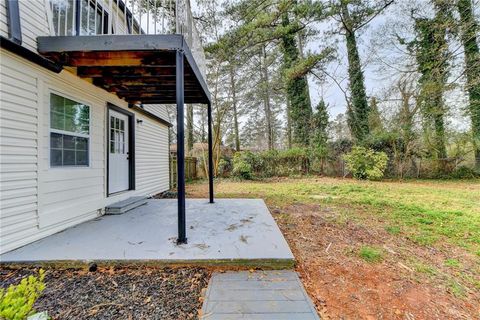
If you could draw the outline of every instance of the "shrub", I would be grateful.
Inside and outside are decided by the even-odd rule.
[[[234,154],[233,159],[233,166],[232,175],[235,177],[242,179],[251,179],[253,178],[253,174],[252,165],[251,165],[249,160],[251,160],[253,154],[251,152],[247,151],[242,151],[244,152],[238,152]]]
[[[384,175],[388,160],[388,156],[383,152],[376,152],[373,150],[358,146],[351,149],[353,150],[344,156],[344,160],[346,161],[346,165],[348,169],[352,174],[354,178],[359,179],[377,180],[381,179]]]
[[[479,177],[480,175],[478,172],[473,169],[466,166],[461,166],[457,168],[452,172],[451,177],[457,179],[469,179]]]
[[[221,176],[225,177],[229,175],[232,170],[232,159],[227,156],[223,156],[219,161],[218,166],[218,175]]]
[[[40,269],[38,277],[32,276],[22,279],[18,285],[11,285],[6,289],[0,289],[0,318],[10,320],[23,320],[34,313],[33,306],[35,302],[45,288],[44,279],[44,270]]]
[[[299,174],[308,173],[309,169],[309,158],[308,149],[299,147],[295,147],[290,149],[280,151],[278,155],[278,161],[279,171],[278,169],[280,175],[292,175]]]

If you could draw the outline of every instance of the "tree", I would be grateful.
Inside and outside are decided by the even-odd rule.
[[[238,112],[237,101],[236,82],[235,75],[235,71],[234,66],[230,65],[229,73],[230,77],[230,86],[232,102],[233,121],[234,127],[235,149],[236,151],[240,151],[241,147],[240,142],[239,129]]]
[[[309,125],[312,112],[307,80],[305,76],[298,76],[296,77],[286,78],[287,98],[289,102],[289,107],[288,114],[293,133],[293,142],[298,145],[305,146],[309,146]],[[282,16],[282,26],[285,31],[281,38],[284,58],[284,68],[287,69],[291,68],[297,64],[299,60],[299,50],[295,40],[295,28],[292,28],[288,12],[284,12]]]
[[[310,140],[312,148],[326,148],[327,144],[328,137],[329,115],[327,109],[327,105],[323,99],[316,105],[316,112],[312,115],[311,136],[311,140]]]
[[[186,121],[187,119],[186,130],[187,132],[186,137],[187,150],[187,154],[193,150],[194,138],[194,128],[193,124],[194,122],[194,118],[193,105],[191,104],[187,104]]]
[[[376,97],[372,97],[370,100],[370,106],[369,119],[368,119],[370,131],[375,134],[381,133],[385,131],[382,120],[380,112],[378,108],[378,105]]]
[[[415,18],[415,24],[414,28],[417,36],[415,40],[410,43],[410,49],[414,52],[417,62],[418,70],[421,75],[419,81],[421,87],[418,102],[420,104],[424,120],[424,129],[427,136],[433,131],[433,137],[432,150],[436,159],[446,159],[447,155],[445,131],[445,122],[446,106],[443,99],[443,95],[445,91],[448,74],[448,65],[449,61],[448,46],[446,38],[448,21],[448,9],[444,2],[439,1],[434,3],[435,9],[435,14],[434,18],[422,17]]]
[[[480,53],[479,46],[477,42],[478,28],[473,14],[472,1],[470,0],[457,0],[457,7],[460,17],[461,39],[464,48],[465,56],[465,72],[467,80],[467,89],[469,97],[469,112],[471,120],[472,128],[475,157],[475,165],[477,169],[480,169]]]
[[[261,48],[260,62],[262,75],[263,92],[263,96],[265,115],[265,121],[267,137],[269,151],[274,149],[274,142],[273,119],[271,107],[270,88],[269,76],[267,55],[265,45],[262,45]]]
[[[307,35],[308,23],[313,21],[314,17],[318,17],[322,7],[321,2],[276,0],[257,0],[249,1],[243,0],[227,6],[227,12],[239,26],[226,33],[223,39],[229,43],[229,47],[235,47],[237,51],[244,52],[248,51],[252,53],[259,49],[280,47],[283,55],[284,86],[286,91],[288,108],[287,115],[287,129],[288,137],[292,136],[293,144],[308,146],[310,120],[312,111],[306,75],[310,69],[314,68],[323,59],[325,55],[310,55],[302,56],[298,40],[305,40]],[[268,127],[276,121],[270,117],[268,98],[273,88],[269,84],[269,73],[265,74],[266,68],[263,62],[260,71],[264,74],[263,83],[265,91],[263,96],[266,113],[266,122]],[[270,149],[273,145],[270,137],[274,137],[271,128],[267,128]]]
[[[370,22],[386,8],[393,3],[393,0],[375,1],[372,3],[368,0],[340,0],[331,2],[332,9],[331,13],[341,24],[341,33],[345,38],[347,48],[349,83],[351,98],[351,102],[347,111],[350,129],[353,136],[358,142],[362,142],[368,135],[370,131],[369,124],[369,118],[370,110],[367,99],[364,77],[357,42],[357,32]]]

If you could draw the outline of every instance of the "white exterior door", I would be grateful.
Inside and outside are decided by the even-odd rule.
[[[129,138],[128,116],[112,110],[109,110],[109,128],[108,132],[109,136],[109,144],[108,148],[109,152],[109,194],[113,193],[128,190],[129,186]]]

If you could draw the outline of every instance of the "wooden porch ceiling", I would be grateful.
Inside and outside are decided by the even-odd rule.
[[[210,99],[210,94],[203,78],[189,49],[181,35],[105,35],[101,36],[38,37],[38,51],[48,59],[65,66],[76,67],[77,75],[82,78],[88,79],[95,85],[115,94],[130,103],[137,104],[153,104],[157,103],[176,104],[176,50],[184,50],[184,97],[185,103],[208,103]]]

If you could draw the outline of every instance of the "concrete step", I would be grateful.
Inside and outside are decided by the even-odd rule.
[[[204,299],[201,319],[207,320],[246,319],[257,320],[320,320],[313,303],[307,294],[296,272],[291,270],[277,270],[273,271],[242,271],[234,272],[228,271],[224,273],[213,272]]]
[[[147,203],[147,198],[145,197],[139,196],[137,197],[132,197],[115,203],[110,205],[105,208],[106,215],[115,215],[122,214],[130,210],[134,209]]]

